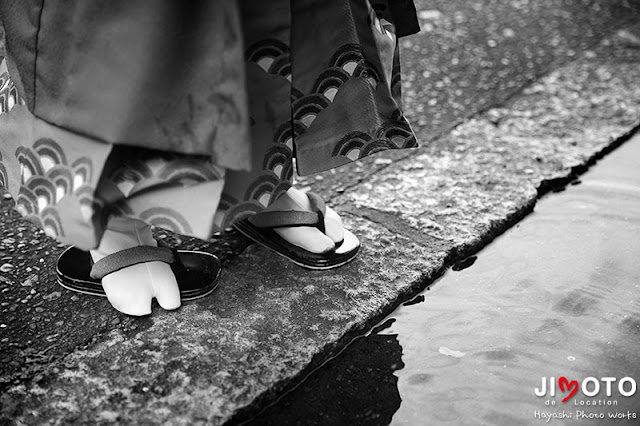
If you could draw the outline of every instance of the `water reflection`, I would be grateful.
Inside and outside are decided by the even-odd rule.
[[[401,358],[402,350],[395,335],[374,333],[367,337],[358,339],[343,351],[337,359],[331,361],[315,374],[313,374],[292,392],[287,394],[276,404],[252,420],[248,425],[272,425],[276,426],[293,425],[388,425],[401,402],[397,384],[397,378],[393,372],[404,367]],[[380,330],[394,321],[387,321]]]
[[[577,420],[590,421],[594,424],[620,423],[620,419],[608,420],[609,413],[636,413],[632,423],[640,422],[640,391],[633,397],[620,396],[614,383],[611,397],[607,398],[603,389],[597,396],[587,397],[580,390],[566,403],[561,400],[569,394],[557,388],[555,397],[539,397],[534,394],[543,377],[566,377],[568,382],[592,377],[631,377],[640,383],[640,170],[640,137],[616,150],[581,178],[581,184],[541,200],[533,214],[482,251],[472,267],[456,272],[450,271],[427,293],[423,303],[400,307],[392,316],[397,321],[383,333],[397,335],[403,350],[404,369],[396,371],[402,403],[391,424],[503,424],[508,425],[545,423],[545,414],[573,415],[569,418],[550,420],[555,424],[570,424]],[[600,401],[617,401],[617,406],[585,405]],[[604,418],[575,418],[580,415],[597,416],[603,414]]]

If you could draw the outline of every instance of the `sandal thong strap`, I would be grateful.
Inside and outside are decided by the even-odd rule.
[[[96,262],[94,264],[91,270],[90,276],[95,279],[100,279],[109,274],[136,264],[154,261],[159,261],[171,264],[176,260],[174,254],[171,249],[164,247],[142,246],[138,246],[128,249],[122,250],[107,256]]]
[[[325,234],[325,221],[326,205],[322,199],[315,193],[309,192],[307,195],[310,201],[312,212],[291,210],[281,211],[266,211],[258,213],[249,217],[249,221],[255,226],[259,228],[271,228],[290,227],[313,226],[317,228]]]

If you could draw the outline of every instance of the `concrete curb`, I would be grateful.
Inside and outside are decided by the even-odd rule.
[[[638,127],[640,117],[640,51],[619,46],[603,59],[586,57],[561,68],[526,89],[505,108],[493,109],[459,126],[451,134],[397,162],[391,162],[368,181],[350,189],[333,200],[348,226],[360,236],[364,247],[358,259],[346,267],[326,273],[304,271],[254,245],[227,264],[220,290],[212,297],[170,313],[156,312],[148,328],[127,335],[115,330],[100,341],[65,357],[37,381],[10,387],[3,397],[3,406],[19,404],[25,407],[15,421],[30,424],[85,422],[131,424],[220,424],[230,420],[238,423],[339,350],[355,335],[361,334],[401,303],[429,284],[452,263],[478,250],[533,209],[539,194],[568,181]],[[370,160],[385,165],[385,157]],[[368,161],[352,167],[367,168]]]

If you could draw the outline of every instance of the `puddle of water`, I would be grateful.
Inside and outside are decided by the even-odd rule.
[[[632,398],[620,395],[617,381],[612,384],[612,397],[607,397],[604,382],[598,396],[586,397],[581,388],[567,403],[561,400],[569,394],[557,388],[555,397],[535,395],[534,389],[541,386],[542,377],[566,377],[568,381],[607,377],[640,379],[640,137],[636,137],[608,156],[582,177],[581,184],[540,200],[534,213],[483,250],[471,267],[456,272],[450,271],[426,292],[424,302],[401,307],[389,317],[397,319],[383,334],[396,335],[402,347],[404,368],[395,372],[402,402],[391,423],[399,425],[438,424],[472,425],[479,424],[545,424],[549,414],[572,416],[564,419],[552,418],[552,424],[601,424],[640,423],[640,388]],[[609,413],[629,413],[636,419],[608,420]],[[605,419],[577,419],[581,410],[586,415],[605,415]],[[619,405],[575,405],[600,401]]]
[[[640,383],[640,167],[640,135],[609,155],[583,177],[563,191],[540,200],[535,212],[473,257],[459,263],[427,291],[401,306],[380,325],[381,331],[355,341],[345,351],[247,424],[254,425],[324,424],[408,425],[545,424],[549,414],[571,414],[572,418],[552,418],[549,424],[640,424],[640,388],[634,397],[619,396],[616,380],[612,385],[612,397],[606,398],[605,383],[598,397],[585,397],[581,390],[565,403],[561,400],[569,393],[559,390],[557,380],[565,376],[569,382],[590,377],[631,377]],[[576,419],[577,410],[588,414],[635,413],[636,419]],[[542,377],[556,377],[556,395],[539,397],[533,391],[541,385]],[[586,401],[617,401],[617,406],[574,405]]]

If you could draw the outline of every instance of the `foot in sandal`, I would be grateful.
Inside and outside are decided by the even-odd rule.
[[[315,253],[325,253],[334,249],[336,244],[344,240],[344,229],[342,221],[340,217],[333,209],[326,207],[326,212],[324,215],[324,224],[325,228],[324,233],[315,226],[303,226],[278,228],[274,229],[276,233],[289,242],[308,251]],[[313,208],[310,199],[306,193],[295,188],[290,188],[286,193],[281,196],[272,204],[265,211],[288,211],[286,210],[313,212]]]
[[[118,265],[113,264],[116,258],[108,256],[136,247],[157,247],[157,242],[152,238],[151,227],[143,222],[129,219],[118,218],[111,220],[98,248],[90,251],[94,264],[93,273],[100,265],[103,269],[99,275],[92,274],[93,278],[101,278],[103,288],[109,301],[115,309],[128,315],[139,316],[151,314],[151,299],[155,298],[162,307],[167,310],[177,309],[181,304],[180,294],[176,278],[169,265],[165,260],[143,261],[144,259],[132,259],[133,255],[127,256],[130,260],[142,261],[125,267],[118,270]]]
[[[298,265],[311,269],[331,269],[342,265],[354,259],[360,247],[358,239],[350,232],[344,229],[341,219],[334,210],[328,208],[317,194],[303,192],[291,187],[285,194],[268,207],[265,211],[236,222],[234,226],[237,230],[254,241],[289,259]]]

